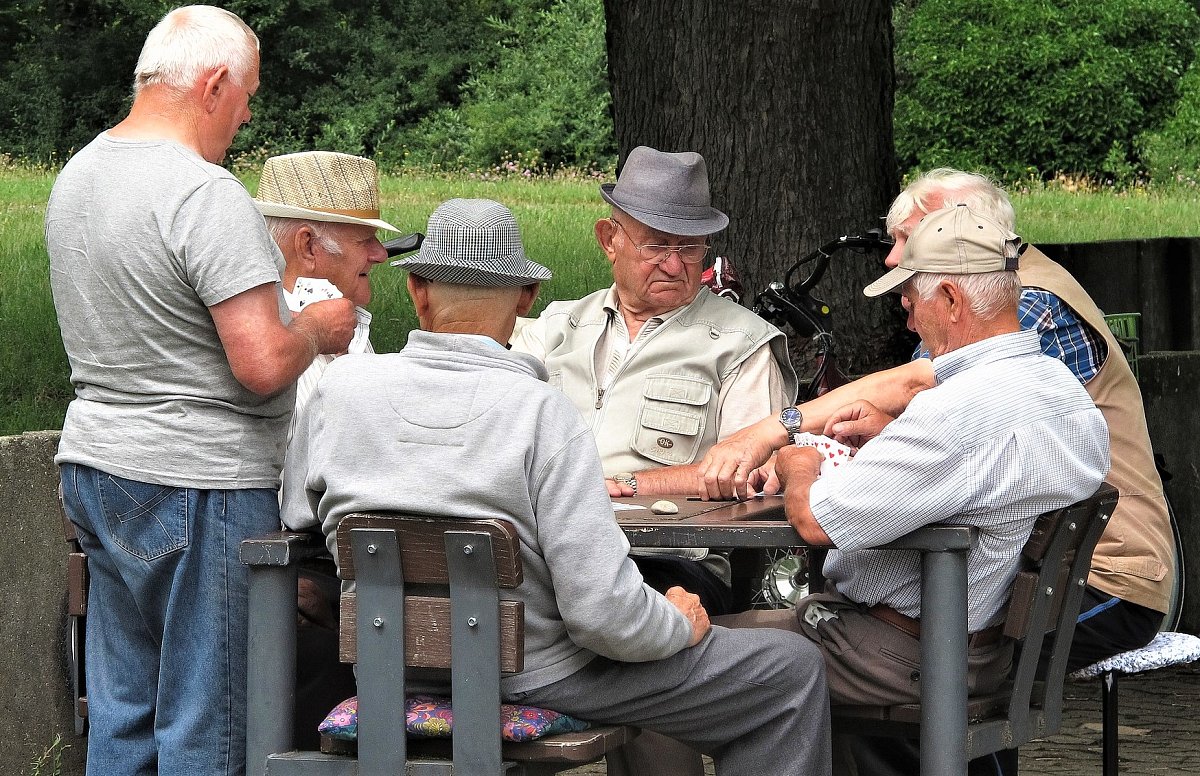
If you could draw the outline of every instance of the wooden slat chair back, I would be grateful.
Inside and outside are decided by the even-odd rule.
[[[524,649],[524,604],[500,599],[500,590],[517,588],[522,580],[517,531],[507,521],[450,519],[382,513],[348,515],[339,526],[337,540],[342,577],[355,583],[354,592],[342,595],[339,650],[343,659],[357,663],[358,693],[358,741],[351,743],[322,739],[322,753],[278,752],[267,754],[265,771],[251,756],[249,774],[398,774],[402,773],[527,774],[555,773],[597,760],[638,734],[635,728],[607,726],[520,743],[500,741],[500,675],[522,670]],[[448,669],[454,714],[454,733],[448,742],[444,739],[407,740],[405,733],[405,668]],[[266,559],[250,564],[271,565]]]
[[[998,692],[968,699],[967,756],[971,758],[1014,747],[1059,731],[1063,701],[1062,694],[1069,651],[1093,550],[1117,502],[1117,490],[1106,483],[1094,495],[1078,503],[1040,515],[1022,553],[1022,568],[1014,581],[1003,633],[1018,643],[1018,651],[1010,678]],[[920,704],[904,704],[886,707],[834,706],[835,730],[871,735],[919,737]]]

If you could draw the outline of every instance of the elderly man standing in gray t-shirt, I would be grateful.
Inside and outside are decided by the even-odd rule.
[[[85,147],[65,166],[52,191],[45,222],[53,295],[77,397],[67,410],[59,452],[64,504],[89,560],[90,586],[86,649],[90,731],[87,768],[92,773],[236,774],[245,768],[246,571],[237,558],[240,540],[278,527],[276,494],[295,381],[317,354],[343,352],[355,327],[353,304],[345,299],[316,303],[285,326],[279,284],[281,258],[245,188],[219,164],[240,125],[250,120],[249,100],[258,87],[258,40],[236,15],[211,6],[189,6],[170,12],[149,34],[136,67],[134,100],[129,116]]]

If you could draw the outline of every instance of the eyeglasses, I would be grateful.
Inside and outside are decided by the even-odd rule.
[[[675,252],[683,263],[690,264],[696,264],[702,261],[711,247],[706,243],[672,246],[648,244],[636,245],[623,225],[615,219],[608,218],[616,227],[622,229],[635,249],[640,259],[647,264],[658,265],[667,260],[671,253]]]

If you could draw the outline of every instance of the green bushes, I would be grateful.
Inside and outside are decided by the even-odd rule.
[[[604,38],[605,24],[601,0],[556,0],[546,9],[528,9],[509,22],[490,18],[489,27],[495,36],[496,66],[475,68],[463,88],[461,105],[437,111],[402,136],[409,163],[450,167],[493,166],[517,158],[525,167],[606,167],[615,162],[616,149],[610,107]]]
[[[1200,58],[1194,58],[1179,87],[1180,97],[1174,109],[1161,129],[1144,133],[1139,139],[1140,154],[1148,174],[1153,181],[1180,183],[1194,186],[1200,183]]]
[[[1128,180],[1143,168],[1138,139],[1143,132],[1157,130],[1174,110],[1180,79],[1192,60],[1199,21],[1194,6],[1184,0],[923,0],[897,8],[902,28],[897,37],[895,128],[897,155],[904,170],[944,165],[988,170],[1010,179],[1038,175],[1046,177],[1062,172]],[[1167,154],[1163,140],[1155,147],[1160,157]]]

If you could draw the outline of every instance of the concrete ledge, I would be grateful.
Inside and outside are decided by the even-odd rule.
[[[6,689],[0,696],[0,774],[22,774],[32,772],[31,764],[44,755],[58,736],[70,747],[63,752],[61,774],[71,776],[84,773],[85,740],[75,738],[67,669],[65,639],[65,543],[57,498],[58,472],[52,461],[60,435],[55,431],[0,437],[0,522],[7,536],[0,544],[0,566],[4,571],[0,598],[0,685]],[[53,773],[48,762],[40,772]]]

